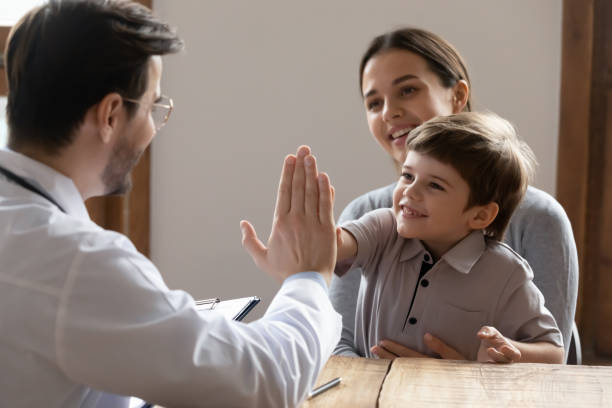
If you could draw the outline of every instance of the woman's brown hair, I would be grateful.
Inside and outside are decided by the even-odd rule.
[[[471,85],[465,63],[456,49],[444,39],[428,31],[415,28],[402,28],[381,35],[374,38],[361,59],[359,75],[361,90],[364,69],[369,60],[380,53],[391,50],[404,50],[412,52],[425,59],[431,71],[437,75],[444,87],[449,88],[453,86],[460,80],[465,80],[471,92]],[[472,111],[470,91],[464,111]]]

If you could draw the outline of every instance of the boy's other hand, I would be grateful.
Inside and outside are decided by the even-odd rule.
[[[289,276],[304,271],[316,271],[321,273],[329,285],[336,261],[336,249],[337,241],[333,210],[334,193],[327,174],[318,174],[315,157],[310,154],[310,148],[302,145],[295,156],[291,154],[285,158],[280,180],[276,205],[271,232],[266,246],[258,238],[254,228],[248,221],[241,221],[242,237],[243,246],[253,259],[258,268],[270,274],[281,282]]]
[[[398,357],[427,358],[433,358],[418,352],[405,346],[390,340],[382,340],[379,344],[372,347],[371,352],[380,358],[389,359],[394,359]],[[466,360],[466,358],[453,348],[438,338],[428,333],[424,337],[424,341],[425,345],[442,359],[459,360]]]
[[[402,345],[398,343],[388,340],[382,340],[379,344],[371,347],[371,353],[382,359],[388,359],[392,360],[399,357],[427,358],[427,356]]]
[[[521,361],[521,353],[518,348],[514,346],[511,341],[502,335],[495,327],[488,326],[484,326],[476,333],[481,340],[477,361],[482,362],[486,362],[509,363]]]

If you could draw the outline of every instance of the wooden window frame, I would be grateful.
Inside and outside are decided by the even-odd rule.
[[[92,220],[102,227],[120,232],[129,237],[139,251],[146,256],[150,256],[150,167],[151,163],[150,148],[147,148],[132,173],[133,188],[130,192],[122,196],[97,197],[86,200],[86,205]],[[3,64],[0,68],[0,96],[6,96],[8,89],[6,79],[6,74]],[[2,26],[0,32],[1,53],[3,54],[10,27]],[[151,8],[153,0],[137,0],[137,2]]]

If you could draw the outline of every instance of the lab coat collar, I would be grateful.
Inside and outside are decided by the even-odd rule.
[[[0,164],[4,167],[46,192],[62,206],[69,215],[82,219],[89,220],[90,218],[82,198],[72,179],[60,173],[54,169],[42,163],[32,159],[24,155],[6,148],[0,149]]]

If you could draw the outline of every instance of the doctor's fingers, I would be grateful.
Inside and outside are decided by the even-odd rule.
[[[305,176],[304,160],[310,153],[310,148],[307,146],[301,146],[298,148],[296,160],[293,176],[291,189],[291,198],[290,213],[297,214],[303,214],[305,209],[304,197],[305,197]]]
[[[335,224],[333,212],[334,197],[335,193],[333,186],[330,185],[330,181],[328,175],[325,173],[320,173],[318,179],[319,190],[318,213],[320,223],[325,226],[335,227]]]
[[[249,254],[258,268],[261,270],[266,270],[265,263],[267,248],[259,239],[253,226],[247,220],[242,220],[240,223],[242,234],[242,246]]]
[[[293,176],[296,162],[296,157],[293,155],[287,155],[284,161],[278,188],[277,198],[275,210],[275,217],[281,216],[289,212],[291,207],[292,185]]]
[[[318,221],[319,201],[319,193],[318,173],[316,159],[313,155],[309,155],[304,158],[305,170],[305,202],[304,207],[306,216],[310,218],[316,218]]]

